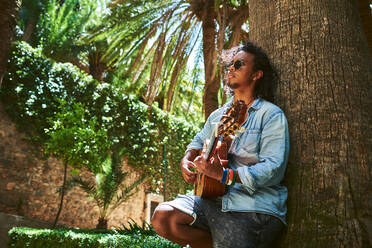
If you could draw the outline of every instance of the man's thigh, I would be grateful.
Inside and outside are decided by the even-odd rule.
[[[221,199],[205,199],[194,196],[180,196],[173,201],[167,203],[187,214],[195,219],[189,225],[209,231],[210,231],[213,239],[213,244],[215,248],[272,248],[271,244],[280,234],[284,227],[283,223],[278,218],[265,214],[250,212],[221,212]]]
[[[250,212],[221,212],[220,200],[209,200],[201,199],[196,202],[199,214],[193,226],[205,229],[206,227],[211,232],[214,246],[216,248],[226,248],[230,247],[237,248],[265,248],[272,247],[271,245],[280,234],[284,227],[283,223],[278,218],[265,214]]]

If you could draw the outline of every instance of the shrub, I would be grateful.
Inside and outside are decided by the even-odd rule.
[[[56,63],[43,56],[40,49],[33,48],[24,42],[18,42],[14,44],[11,58],[9,60],[8,71],[3,80],[0,96],[9,114],[23,131],[43,146],[50,141],[53,134],[59,128],[58,121],[60,114],[75,109],[74,105],[84,107],[84,120],[78,122],[95,123],[92,127],[105,134],[109,149],[127,157],[130,165],[146,173],[150,179],[150,186],[152,190],[161,191],[164,174],[164,157],[166,162],[167,178],[167,196],[172,196],[185,191],[191,187],[185,184],[179,169],[179,163],[183,156],[186,146],[197,131],[193,126],[182,120],[176,118],[155,107],[150,110],[148,106],[138,100],[135,96],[125,95],[118,89],[106,83],[100,83],[84,72],[69,63]],[[77,118],[72,114],[71,119]],[[82,124],[76,122],[77,126]]]
[[[62,248],[104,248],[108,247],[113,248],[124,248],[128,247],[135,248],[151,248],[155,247],[162,248],[177,248],[181,246],[172,243],[157,235],[148,235],[144,234],[139,231],[135,233],[131,233],[124,231],[114,231],[74,229],[39,229],[23,227],[14,227],[9,232],[9,236],[8,247],[21,248],[53,248],[57,247]]]

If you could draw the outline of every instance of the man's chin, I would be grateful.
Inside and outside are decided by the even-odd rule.
[[[241,86],[237,83],[228,83],[228,86],[232,89],[236,89],[240,87]]]

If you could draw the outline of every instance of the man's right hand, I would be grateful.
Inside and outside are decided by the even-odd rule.
[[[196,183],[195,182],[197,173],[192,171],[195,169],[195,166],[192,161],[190,161],[184,158],[181,162],[181,169],[183,177],[187,183],[192,184]]]

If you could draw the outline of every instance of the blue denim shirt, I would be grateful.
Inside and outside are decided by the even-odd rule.
[[[240,131],[233,140],[229,150],[229,167],[237,171],[242,182],[228,187],[226,194],[222,197],[222,211],[255,212],[272,215],[278,217],[285,225],[286,205],[286,201],[288,193],[286,186],[280,184],[284,176],[289,153],[289,137],[287,120],[282,110],[275,105],[261,98],[257,98],[248,110],[248,116]],[[223,114],[231,105],[232,101],[215,111],[210,115],[205,124],[203,129],[197,134],[187,148],[187,150],[194,149],[201,150],[205,139],[209,138],[216,124],[218,124]]]

